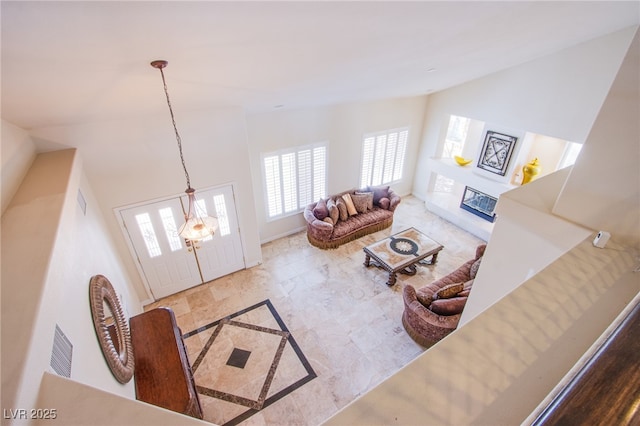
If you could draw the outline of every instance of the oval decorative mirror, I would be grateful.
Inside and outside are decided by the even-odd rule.
[[[130,333],[120,302],[114,289],[109,280],[104,275],[96,275],[91,278],[89,287],[90,303],[94,326],[105,358],[115,378],[121,383],[126,383],[132,378],[134,370],[134,361]]]

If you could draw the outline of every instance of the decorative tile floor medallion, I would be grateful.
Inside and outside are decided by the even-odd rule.
[[[236,348],[234,348],[231,355],[227,361],[226,365],[228,365],[243,369],[245,366],[251,353],[251,352]]]
[[[188,348],[203,347],[194,359],[190,359],[197,390],[199,394],[205,420],[225,426],[238,424],[297,389],[317,376],[269,299],[259,303],[185,334],[183,338]],[[190,355],[195,353],[189,349]]]

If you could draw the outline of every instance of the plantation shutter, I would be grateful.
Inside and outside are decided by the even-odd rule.
[[[268,216],[271,217],[277,216],[282,214],[282,201],[280,181],[280,175],[279,156],[270,156],[264,158],[264,178],[266,190]]]
[[[326,196],[326,187],[327,149],[326,144],[316,144],[282,152],[268,154],[263,157],[264,180],[268,217],[273,218],[302,210],[305,206]]]
[[[363,141],[361,178],[360,183],[362,188],[368,185],[378,185],[388,183],[402,179],[407,140],[408,140],[408,128],[387,131],[374,134],[364,135]]]

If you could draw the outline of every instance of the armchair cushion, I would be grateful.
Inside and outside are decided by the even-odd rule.
[[[460,283],[450,284],[443,287],[436,292],[437,299],[444,299],[451,298],[455,296],[464,289],[464,283]]]
[[[416,293],[416,299],[425,307],[429,307],[430,305],[433,301],[433,295],[430,293],[420,292],[416,292],[414,288],[414,292]]]
[[[452,315],[461,314],[467,301],[467,297],[454,297],[452,298],[435,300],[430,304],[429,309],[433,312],[439,315]]]

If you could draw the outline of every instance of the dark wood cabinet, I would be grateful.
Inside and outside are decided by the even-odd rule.
[[[154,405],[202,419],[202,412],[181,332],[177,325],[173,311],[168,308],[158,308],[130,318],[130,328],[135,364],[134,376],[137,399]]]

